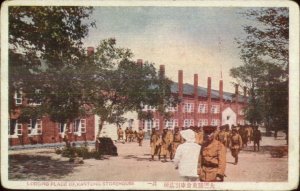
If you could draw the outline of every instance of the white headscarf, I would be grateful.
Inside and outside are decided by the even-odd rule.
[[[188,130],[182,130],[180,133],[183,138],[188,142],[195,142],[195,132],[190,129],[186,129]]]

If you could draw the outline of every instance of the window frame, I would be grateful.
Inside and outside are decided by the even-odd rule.
[[[200,103],[198,107],[198,113],[202,113],[203,114],[208,113],[208,104],[204,103]]]

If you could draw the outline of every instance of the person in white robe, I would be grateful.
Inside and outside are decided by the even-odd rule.
[[[191,129],[187,129],[180,132],[182,137],[185,141],[184,143],[179,145],[176,151],[174,159],[175,168],[178,169],[180,176],[185,177],[183,178],[187,181],[194,181],[198,180],[197,168],[198,164],[198,160],[201,148],[200,144],[195,143],[195,133]]]

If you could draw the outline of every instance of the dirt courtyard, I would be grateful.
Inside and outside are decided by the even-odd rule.
[[[150,157],[150,150],[149,141],[145,140],[142,147],[138,147],[138,143],[115,143],[118,149],[119,156],[104,156],[102,160],[90,159],[84,160],[84,164],[77,164],[69,163],[68,159],[54,153],[54,149],[37,149],[27,150],[9,151],[9,180],[57,180],[80,181],[183,181],[177,170],[175,170],[173,162],[169,161],[165,163],[158,161],[157,156],[155,161],[149,161]],[[288,180],[288,159],[286,156],[282,158],[272,158],[270,154],[270,149],[275,146],[283,146],[286,142],[283,136],[279,136],[277,140],[272,137],[263,137],[260,152],[253,152],[252,144],[240,152],[238,165],[233,164],[234,160],[231,155],[229,150],[227,150],[227,160],[225,181],[228,182],[284,182]]]

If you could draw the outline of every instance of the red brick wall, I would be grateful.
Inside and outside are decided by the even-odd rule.
[[[59,135],[58,125],[59,124],[52,121],[47,117],[43,117],[42,120],[42,134],[40,135],[35,135],[30,137],[28,136],[27,125],[25,122],[23,125],[23,134],[22,136],[18,136],[18,138],[9,138],[9,145],[13,146],[16,145],[20,145],[35,144],[56,143],[63,142],[63,140],[60,134]],[[86,120],[86,133],[82,133],[81,136],[75,136],[73,132],[68,134],[69,136],[70,141],[93,141],[95,137],[95,121],[94,116],[89,116],[85,118]]]

